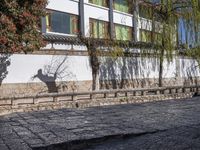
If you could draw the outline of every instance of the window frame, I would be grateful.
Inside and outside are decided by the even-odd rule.
[[[109,26],[109,22],[108,22],[101,20],[93,18],[89,18],[89,29],[90,37],[98,39],[109,39],[110,37]],[[97,35],[98,37],[94,37],[94,33],[93,28],[94,30],[93,26],[95,22],[98,23],[98,22],[103,23],[104,30],[104,34],[103,35],[102,33],[103,37],[99,37],[102,35],[97,34],[99,35]],[[97,32],[99,32],[98,30]],[[107,31],[107,35],[106,33]]]
[[[139,4],[138,8],[139,6],[139,17],[147,19],[152,19],[153,11],[153,9],[151,5],[145,4]],[[147,12],[148,10],[150,13],[151,14],[146,14]],[[144,11],[146,12],[142,12],[142,9],[146,10]]]
[[[140,31],[139,35],[139,39],[141,42],[151,43],[153,42],[153,36],[161,36],[161,41],[158,41],[158,38],[154,37],[154,43],[158,44],[162,44],[162,34],[158,32],[154,32],[149,30],[143,29],[139,29],[139,33]],[[140,38],[142,38],[142,32],[148,32],[150,34],[150,38],[149,42],[148,41],[144,41]]]
[[[60,11],[55,10],[47,9],[47,15],[45,16],[46,24],[46,32],[62,34],[71,35],[75,35],[79,34],[80,27],[79,22],[79,15],[74,14]],[[72,22],[71,21],[72,18],[73,22],[77,22],[76,25],[76,28],[74,28],[75,26],[73,25],[74,26],[70,26],[70,33],[57,32],[52,30],[52,19],[51,15],[53,12],[57,13],[66,14],[64,15],[69,15],[70,19],[70,23],[69,26]],[[71,33],[71,30],[75,30],[73,31]],[[67,27],[67,24],[66,25]]]
[[[114,23],[114,30],[115,36],[113,37],[117,40],[126,41],[134,41],[135,40],[133,35],[134,29],[134,27],[132,27],[120,24]],[[127,28],[131,31],[127,32],[129,33],[128,38],[127,40],[123,40],[123,38],[117,39],[116,30],[116,26],[119,26]]]
[[[96,5],[101,7],[105,7],[108,8],[109,6],[109,0],[101,0],[105,2],[102,3],[106,3],[104,5],[100,5],[96,3],[92,2],[92,0],[88,0],[88,3]]]

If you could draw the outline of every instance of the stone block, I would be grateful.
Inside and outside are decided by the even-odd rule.
[[[145,96],[147,92],[148,91],[142,91],[142,96]]]
[[[11,99],[7,99],[9,100],[0,100],[0,106],[7,105],[11,105],[12,104]]]
[[[16,105],[25,104],[33,104],[34,102],[33,103],[33,98],[29,98],[25,99],[20,99],[12,100],[12,105]]]
[[[160,90],[157,90],[156,93],[156,95],[160,95]]]
[[[0,109],[0,116],[9,114],[13,112],[14,111],[10,108],[8,109]]]
[[[59,101],[57,102],[62,101],[71,101],[71,98],[66,96],[62,96],[64,97],[57,97],[56,101]]]
[[[90,94],[90,99],[95,99],[96,97],[96,95],[94,94]]]
[[[190,88],[190,92],[194,92],[194,88]]]
[[[133,96],[136,96],[136,92],[134,90],[133,92]]]
[[[131,93],[130,92],[126,92],[125,95],[126,97],[130,97],[131,95]]]
[[[176,93],[182,93],[182,88],[177,88],[176,91]]]
[[[116,92],[115,95],[115,97],[119,97],[119,93]]]
[[[136,91],[132,94],[135,96],[141,96],[141,93],[138,91]]]
[[[35,104],[39,103],[43,103],[52,102],[54,101],[53,97],[42,97],[40,98],[35,98],[34,101]]]
[[[168,93],[172,94],[176,93],[176,89],[170,89],[170,92]]]
[[[78,99],[77,95],[72,95],[71,97],[72,101],[74,101],[78,100]]]
[[[104,93],[104,98],[107,98],[108,96],[108,94],[106,93]]]

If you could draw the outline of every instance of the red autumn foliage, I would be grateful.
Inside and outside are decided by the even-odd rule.
[[[0,5],[0,53],[4,53],[25,52],[36,50],[40,49],[41,47],[45,46],[45,42],[42,37],[42,33],[40,31],[41,26],[40,28],[41,17],[46,15],[45,14],[45,9],[47,4],[47,0],[1,0]]]

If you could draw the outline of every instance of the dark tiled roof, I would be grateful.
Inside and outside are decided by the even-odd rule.
[[[82,38],[75,36],[60,35],[54,34],[45,33],[47,34],[43,34],[44,39],[48,42],[53,43],[67,44],[80,45],[85,45],[89,43],[92,44],[92,43],[96,46],[113,46],[117,46],[127,48],[148,48],[146,49],[152,48],[156,48],[156,45],[152,45],[152,43],[140,42],[128,41],[118,40],[100,39],[90,38],[88,37],[80,39]]]
[[[81,45],[81,43],[82,43],[78,37],[72,36],[59,35],[55,34],[43,34],[43,38],[47,41],[53,43],[57,43],[70,44]]]

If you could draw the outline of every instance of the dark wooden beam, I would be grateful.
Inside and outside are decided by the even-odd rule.
[[[80,33],[82,37],[85,37],[84,21],[84,0],[79,0],[79,23]]]
[[[115,34],[114,30],[114,26],[113,17],[113,0],[109,0],[109,5],[108,3],[109,7],[109,24],[110,38],[113,39],[115,38],[114,32]]]

